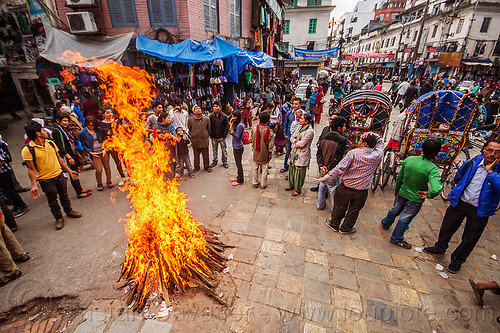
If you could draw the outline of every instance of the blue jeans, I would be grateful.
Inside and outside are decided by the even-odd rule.
[[[332,205],[331,210],[332,211],[333,211],[334,203],[334,195],[337,188],[340,183],[340,178],[335,178],[337,179],[330,180],[330,183],[324,182],[320,182],[319,185],[318,192],[317,209],[321,210],[325,208],[326,204],[326,194],[328,190],[330,197]]]
[[[181,155],[177,156],[177,173],[182,175],[184,172],[184,168],[186,168],[189,175],[191,175],[193,174],[193,170],[191,164],[189,154],[185,154],[187,155]]]
[[[212,142],[213,162],[217,162],[218,160],[218,148],[219,144],[221,146],[222,156],[222,163],[227,163],[227,156],[228,158],[227,149],[225,138],[221,138],[217,139],[216,138],[212,138],[211,140]]]
[[[289,166],[288,162],[289,156],[291,152],[291,143],[289,139],[286,139],[285,144],[285,151],[284,164],[284,168],[287,169],[289,168]]]
[[[387,228],[391,226],[394,222],[396,217],[400,216],[391,236],[391,241],[398,243],[404,241],[404,233],[409,229],[409,225],[413,219],[418,213],[422,207],[422,203],[416,203],[409,200],[400,196],[401,195],[396,195],[393,207],[389,210],[387,215],[381,222],[383,226]]]

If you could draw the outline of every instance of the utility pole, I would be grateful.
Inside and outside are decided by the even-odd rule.
[[[424,10],[423,16],[422,18],[420,27],[416,43],[415,48],[413,53],[412,62],[416,62],[415,61],[417,57],[417,54],[423,30],[426,17],[428,10],[430,0],[427,0],[426,3]]]
[[[476,2],[472,16],[470,20],[470,25],[469,25],[467,33],[464,39],[464,43],[461,48],[461,52],[465,53],[468,40],[470,32],[472,28],[472,26],[475,20],[475,17],[477,9],[479,2],[479,0],[476,0]]]

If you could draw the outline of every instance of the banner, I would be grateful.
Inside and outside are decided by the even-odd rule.
[[[395,56],[395,54],[391,53],[344,53],[345,57],[345,59],[366,58],[394,58]]]
[[[335,47],[335,48],[323,50],[309,50],[296,48],[294,49],[295,53],[295,57],[301,58],[318,59],[324,59],[330,57],[337,56],[338,54],[338,47]]]

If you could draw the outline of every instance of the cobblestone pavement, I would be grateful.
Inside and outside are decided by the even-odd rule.
[[[225,252],[235,256],[229,263],[230,273],[223,276],[224,286],[228,286],[228,309],[219,306],[200,293],[190,293],[181,297],[169,316],[163,321],[145,320],[125,308],[123,293],[109,292],[101,299],[96,295],[85,311],[76,311],[72,316],[55,313],[43,321],[17,321],[0,327],[0,332],[61,332],[59,322],[67,320],[66,331],[85,332],[184,332],[197,329],[209,332],[430,332],[495,332],[500,328],[495,319],[500,315],[500,298],[490,292],[485,294],[485,308],[477,307],[467,279],[471,277],[479,281],[490,281],[499,275],[499,264],[490,256],[498,254],[500,237],[500,220],[496,216],[491,219],[479,243],[458,274],[449,274],[447,279],[440,276],[435,264],[446,267],[449,262],[449,253],[436,257],[415,250],[434,244],[447,204],[440,197],[426,201],[420,213],[414,220],[405,236],[414,247],[409,251],[389,243],[390,231],[381,230],[380,222],[393,202],[392,184],[382,191],[370,192],[366,207],[361,211],[356,227],[358,232],[349,236],[335,233],[322,223],[329,216],[330,200],[326,210],[316,210],[316,193],[309,191],[318,170],[314,158],[301,196],[293,197],[286,190],[285,174],[278,173],[284,159],[273,157],[267,189],[254,189],[249,181],[251,158],[251,149],[246,145],[244,157],[245,181],[244,186],[230,187],[229,177],[235,173],[234,161],[231,152],[229,158],[231,168],[226,170],[218,166],[210,176],[198,175],[186,191],[193,214],[208,227],[223,234],[224,241],[237,246]],[[209,205],[216,205],[217,195],[229,198],[228,203],[214,219],[203,220],[203,199],[199,196],[211,190],[204,184],[209,177],[223,179],[222,192],[210,195],[216,199]],[[111,286],[114,281],[106,275],[94,284]],[[454,249],[459,241],[460,229],[451,241],[450,250]],[[324,118],[322,125],[315,128],[316,137],[326,122]]]

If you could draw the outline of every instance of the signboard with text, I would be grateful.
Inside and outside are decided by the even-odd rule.
[[[316,59],[324,59],[330,57],[337,56],[338,54],[338,47],[335,47],[335,48],[323,50],[309,50],[296,48],[294,49],[295,55],[295,57],[303,58]]]
[[[463,54],[460,52],[441,52],[439,56],[438,65],[439,66],[459,67],[461,62],[462,56]]]
[[[386,58],[390,59],[395,57],[395,54],[391,53],[346,53],[344,54],[346,59],[365,58]]]

